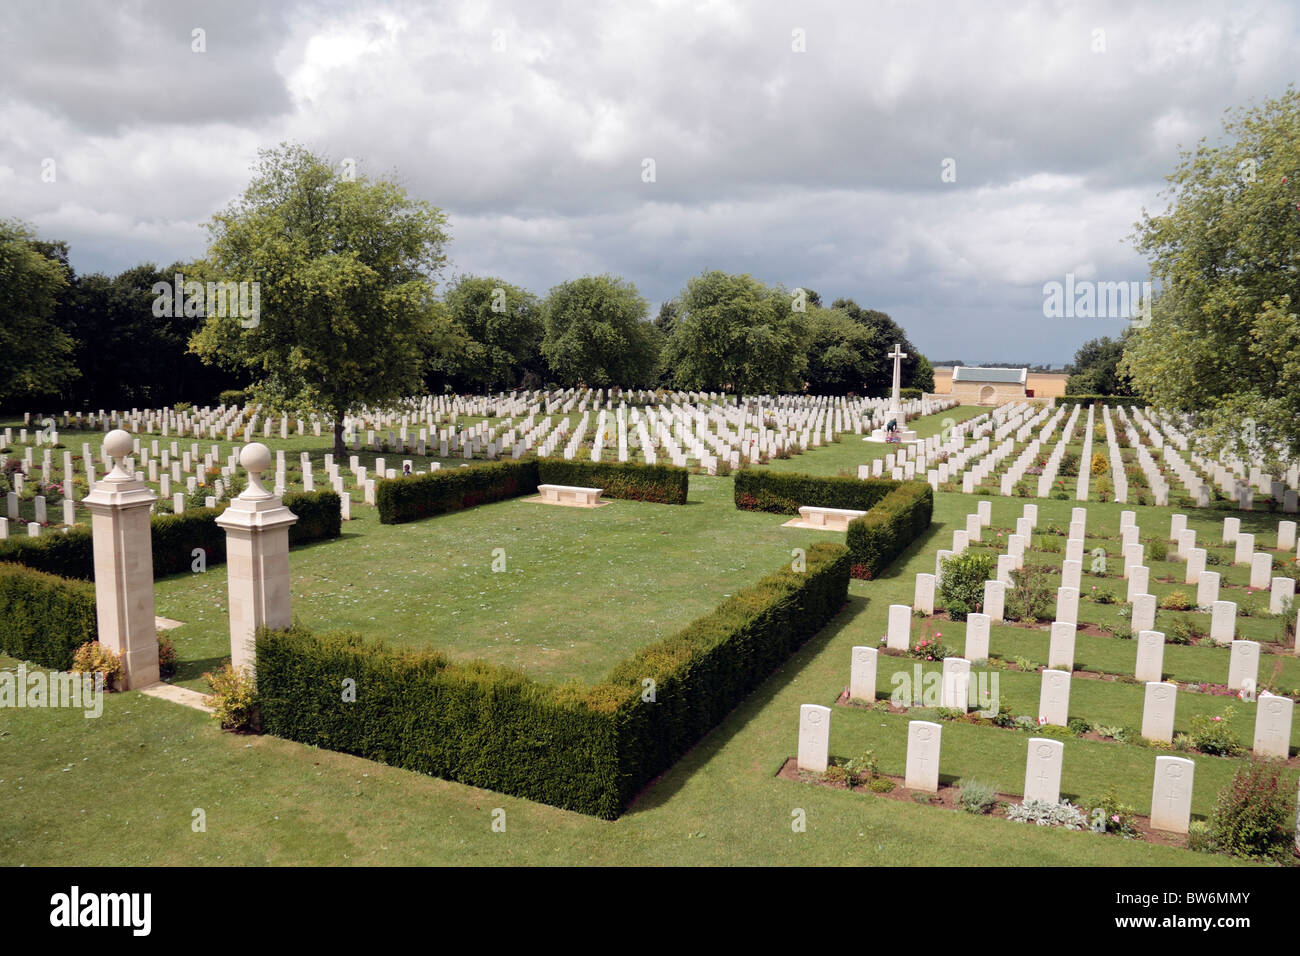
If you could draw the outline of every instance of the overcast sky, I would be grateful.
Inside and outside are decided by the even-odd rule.
[[[162,264],[203,255],[208,218],[243,190],[258,149],[292,140],[371,175],[389,177],[448,212],[452,237],[448,273],[496,274],[541,294],[562,280],[609,271],[630,279],[655,306],[705,269],[740,272],[888,311],[931,359],[1064,363],[1083,340],[1123,330],[1123,319],[1044,319],[1044,282],[1065,280],[1142,281],[1146,264],[1127,240],[1144,206],[1155,211],[1180,147],[1220,135],[1223,110],[1279,96],[1296,74],[1300,11],[1290,3],[900,3],[714,2],[546,3],[71,2],[6,0],[0,7],[0,217],[26,219],[43,238],[67,240],[77,272],[117,272],[146,260]],[[642,181],[647,158],[654,160],[654,182]],[[942,181],[947,159],[956,181]]]

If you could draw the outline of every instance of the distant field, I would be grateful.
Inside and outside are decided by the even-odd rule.
[[[1061,373],[1036,373],[1031,372],[1028,376],[1027,388],[1034,392],[1035,397],[1060,397],[1066,395],[1065,388],[1068,375]],[[936,368],[934,372],[935,386],[935,393],[949,393],[951,389],[952,368]]]

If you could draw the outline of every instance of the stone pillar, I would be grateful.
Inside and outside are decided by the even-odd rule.
[[[265,445],[252,442],[240,452],[240,462],[249,473],[249,485],[216,520],[227,535],[227,565],[232,665],[236,671],[245,670],[252,677],[255,673],[255,634],[260,627],[283,628],[291,625],[288,528],[299,519],[283,505],[281,500],[262,485],[261,475],[271,466],[271,453]]]
[[[153,582],[150,508],[157,499],[146,485],[124,470],[123,460],[133,452],[133,441],[128,431],[114,430],[105,435],[103,451],[113,464],[109,473],[91,489],[83,503],[92,515],[93,544],[98,641],[122,656],[125,689],[140,689],[160,681]]]

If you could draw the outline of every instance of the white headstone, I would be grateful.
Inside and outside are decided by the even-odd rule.
[[[1198,576],[1197,585],[1197,594],[1196,605],[1201,608],[1211,608],[1219,599],[1220,576],[1218,572],[1205,571]]]
[[[1139,681],[1150,682],[1158,682],[1162,680],[1163,655],[1165,643],[1165,635],[1161,632],[1148,629],[1137,632],[1137,658],[1135,668],[1135,676]]]
[[[1297,522],[1290,520],[1279,521],[1277,539],[1277,550],[1288,551],[1295,549],[1297,545]]]
[[[965,528],[968,541],[977,542],[982,541],[982,531],[983,525],[978,514],[967,514]]]
[[[1253,555],[1250,564],[1250,570],[1249,587],[1256,589],[1261,589],[1269,587],[1272,575],[1273,564],[1271,555],[1265,552],[1258,552]]]
[[[1278,576],[1271,579],[1270,596],[1270,614],[1282,614],[1288,602],[1294,604],[1295,586],[1296,582],[1294,578]]]
[[[1149,568],[1145,566],[1134,566],[1129,569],[1126,599],[1128,603],[1132,603],[1137,595],[1147,593],[1149,582]]]
[[[1186,565],[1184,579],[1185,584],[1193,584],[1198,583],[1200,574],[1206,570],[1207,554],[1206,549],[1193,547],[1188,552],[1186,556]]]
[[[927,615],[932,615],[934,611],[934,603],[936,580],[934,574],[924,573],[917,573],[915,583],[913,609],[921,611]]]
[[[1217,600],[1212,604],[1210,636],[1215,643],[1226,644],[1233,642],[1235,635],[1235,625],[1237,606],[1235,602]]]
[[[850,699],[874,702],[875,698],[878,652],[876,648],[863,646],[854,646],[851,654]]]
[[[906,605],[892,604],[889,608],[888,619],[887,644],[889,648],[907,651],[910,646],[910,634],[911,608]]]
[[[1075,624],[1057,621],[1052,623],[1049,650],[1048,668],[1073,671],[1075,643],[1077,628]]]
[[[992,580],[986,580],[984,588],[984,597],[983,604],[984,612],[992,622],[1002,622],[1004,618],[1006,585],[1002,581]]]
[[[1023,510],[1022,516],[1029,520],[1031,529],[1035,528],[1038,520],[1038,508],[1036,504],[1025,504]]]
[[[995,579],[1007,586],[1012,585],[1012,571],[1016,569],[1016,561],[1010,554],[1001,554],[997,556]]]
[[[1236,541],[1240,530],[1240,519],[1236,517],[1225,517],[1223,523],[1222,539],[1225,544],[1231,544]]]
[[[964,656],[967,660],[974,661],[987,660],[989,655],[990,635],[990,617],[985,613],[974,612],[967,615]]]
[[[1154,630],[1156,611],[1156,599],[1154,595],[1148,594],[1139,594],[1133,598],[1130,629],[1135,634],[1145,630]]]
[[[1063,764],[1064,742],[1052,739],[1031,737],[1028,741],[1024,790],[1024,800],[1039,800],[1054,804],[1060,802],[1060,783]]]
[[[953,554],[950,550],[944,549],[939,549],[936,555],[935,574],[936,586],[942,583],[942,565],[945,559],[952,558]]]
[[[1286,761],[1289,757],[1290,738],[1293,721],[1294,702],[1291,698],[1274,695],[1266,691],[1259,694],[1256,714],[1252,750],[1256,756],[1276,757]]]
[[[1068,725],[1070,685],[1070,673],[1059,670],[1045,669],[1042,674],[1040,689],[1039,722],[1063,726]]]
[[[1257,686],[1260,651],[1260,643],[1248,640],[1234,640],[1230,646],[1230,662],[1227,686],[1231,690],[1253,689]]]
[[[955,657],[948,657],[943,660],[940,706],[959,710],[966,712],[969,708],[969,691],[971,662],[967,659]]]
[[[1239,531],[1235,540],[1234,565],[1250,566],[1254,555],[1254,534]]]
[[[1142,737],[1170,744],[1173,736],[1177,694],[1177,685],[1155,681],[1148,681],[1145,685],[1144,705],[1141,731]]]
[[[1187,515],[1175,513],[1171,516],[1169,540],[1174,541],[1178,541],[1181,534],[1187,527]]]
[[[1157,756],[1150,820],[1151,828],[1176,833],[1186,833],[1190,822],[1191,802],[1195,763],[1189,759],[1171,756]]]
[[[1082,561],[1076,559],[1064,561],[1062,565],[1061,580],[1061,586],[1071,588],[1077,590],[1081,589]]]
[[[827,770],[831,708],[813,704],[803,704],[800,709],[800,723],[797,758],[797,769],[819,773]]]
[[[1063,586],[1057,589],[1057,605],[1055,620],[1074,624],[1078,623],[1078,612],[1079,592],[1077,588]]]
[[[909,721],[905,779],[905,786],[909,789],[932,793],[936,793],[938,788],[941,733],[941,724],[925,721]]]

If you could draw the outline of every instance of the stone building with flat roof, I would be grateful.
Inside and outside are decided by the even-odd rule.
[[[1033,397],[1032,391],[1027,390],[1028,368],[980,368],[957,366],[953,370],[950,394],[962,404],[994,406]]]

